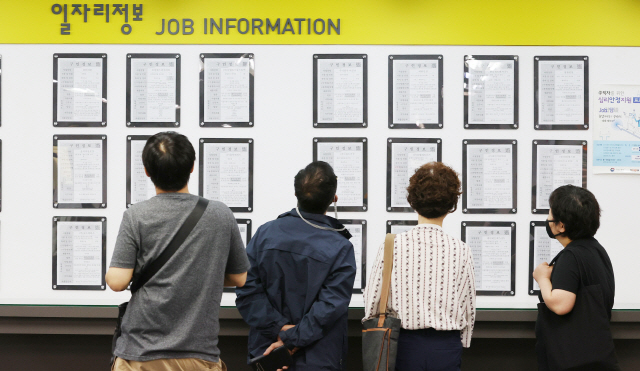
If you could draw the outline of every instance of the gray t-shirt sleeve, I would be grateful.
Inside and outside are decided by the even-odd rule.
[[[138,244],[139,238],[137,238],[137,231],[131,217],[130,209],[124,213],[117,238],[115,247],[110,264],[110,267],[133,269],[136,265],[137,253],[139,248]]]
[[[247,272],[250,266],[246,251],[246,248],[243,243],[237,223],[233,214],[229,208],[226,216],[230,231],[230,249],[226,267],[225,270],[225,274],[239,274]]]

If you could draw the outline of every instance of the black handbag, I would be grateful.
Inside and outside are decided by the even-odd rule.
[[[208,200],[204,198],[200,197],[196,205],[190,214],[183,223],[168,245],[158,257],[141,270],[138,274],[133,277],[130,287],[132,296],[157,273],[174,254],[184,242],[202,216],[208,205]],[[121,325],[129,302],[124,302],[118,306],[119,312],[112,342],[112,355],[110,364],[113,366],[116,357],[114,353],[116,348],[117,340],[121,335]]]
[[[544,354],[539,360],[548,364],[539,365],[540,369],[557,370],[619,370],[610,328],[609,319],[605,305],[601,284],[594,284],[579,252],[565,249],[553,259],[550,265],[554,265],[560,254],[568,252],[575,256],[580,272],[580,287],[576,295],[576,300],[572,311],[565,315],[558,315],[553,312],[543,303],[538,303],[538,316],[536,324],[536,336],[538,340],[537,349]]]
[[[394,371],[395,367],[399,334],[401,326],[401,321],[400,319],[387,316],[387,305],[390,288],[391,275],[393,266],[393,255],[395,234],[387,234],[385,240],[383,275],[379,313],[378,317],[363,322],[364,330],[362,330],[363,366],[363,371]]]

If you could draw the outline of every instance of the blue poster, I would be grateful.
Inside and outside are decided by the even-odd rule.
[[[595,115],[593,135],[593,171],[600,174],[611,173],[640,174],[640,85],[602,85],[596,92],[595,103]]]

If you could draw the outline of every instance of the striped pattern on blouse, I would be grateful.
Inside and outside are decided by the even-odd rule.
[[[462,241],[446,234],[441,227],[431,224],[420,224],[409,231],[396,235],[394,243],[394,258],[388,307],[388,313],[402,321],[402,328],[409,330],[432,328],[436,330],[461,330],[461,340],[464,347],[469,347],[475,319],[475,282],[473,260],[470,248]],[[380,247],[364,293],[365,307],[365,320],[372,318],[379,313],[384,257],[384,242]]]

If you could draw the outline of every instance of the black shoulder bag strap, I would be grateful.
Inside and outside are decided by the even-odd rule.
[[[572,250],[568,250],[565,248],[555,257],[549,265],[553,266],[561,255],[566,252],[569,252],[575,259],[578,266],[580,278],[580,286],[587,286],[591,285],[593,281],[591,276],[585,266],[584,261],[581,256]]]
[[[201,218],[209,203],[207,199],[200,197],[196,205],[190,214],[181,226],[168,245],[161,254],[144,269],[138,276],[134,278],[130,288],[132,295],[136,292],[154,276],[174,254],[184,242]],[[110,363],[112,367],[116,358],[114,353],[117,341],[121,334],[121,326],[123,317],[127,309],[128,301],[119,305],[119,312],[112,342],[112,355]]]
[[[200,197],[196,205],[190,214],[184,222],[169,244],[159,256],[147,266],[131,284],[131,293],[134,294],[136,292],[158,272],[182,245],[202,216],[208,205],[208,200],[204,198]]]
[[[588,269],[587,269],[584,261],[583,256],[579,255],[582,253],[577,253],[573,250],[568,251],[573,255],[576,260],[578,266],[580,277],[580,283],[581,287],[592,286],[594,281],[592,275]]]
[[[558,259],[566,250],[563,248],[552,260],[549,264],[549,266],[554,266]]]

